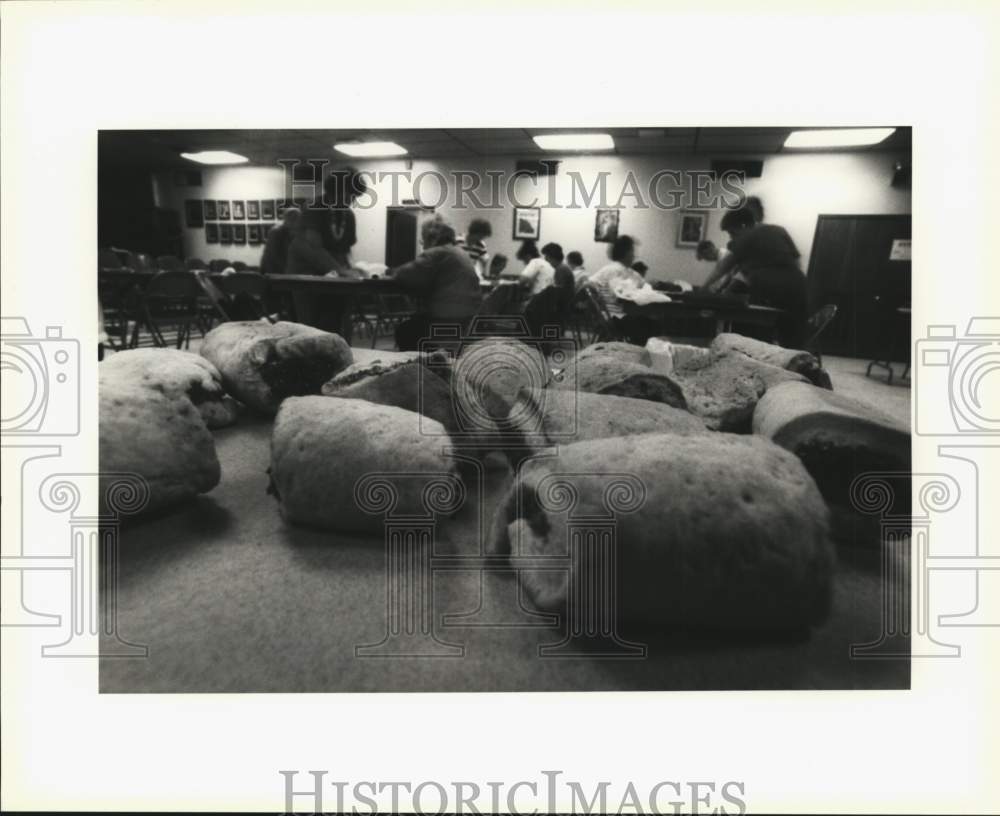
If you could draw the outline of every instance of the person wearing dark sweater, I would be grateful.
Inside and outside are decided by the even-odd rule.
[[[325,181],[322,200],[307,208],[301,219],[300,227],[289,249],[288,274],[325,275],[332,272],[345,277],[359,277],[352,267],[350,253],[357,240],[356,220],[351,206],[367,189],[359,173],[351,168],[332,173]]]
[[[281,223],[269,231],[265,246],[260,260],[260,270],[262,274],[282,274],[286,272],[289,248],[298,228],[301,213],[296,207],[286,209]]]
[[[782,346],[799,349],[804,342],[807,314],[806,280],[799,263],[800,254],[788,232],[781,226],[757,222],[755,213],[745,207],[727,212],[720,225],[731,236],[730,253],[720,261],[717,271],[725,274],[737,266],[748,284],[750,303],[781,309],[784,313],[777,323],[778,341]]]
[[[397,348],[403,351],[417,350],[422,340],[431,337],[437,325],[458,326],[463,334],[471,319],[478,311],[482,298],[479,279],[472,261],[467,253],[455,244],[455,230],[438,217],[424,222],[421,233],[424,250],[416,259],[391,271],[390,276],[419,302],[417,314],[398,325],[396,333]]]

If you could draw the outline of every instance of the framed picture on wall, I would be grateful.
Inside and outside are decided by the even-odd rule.
[[[279,220],[283,218],[285,210],[290,206],[292,206],[290,202],[284,199],[277,199],[275,203],[276,205],[276,218]]]
[[[260,206],[258,201],[246,201],[246,214],[247,220],[259,220],[260,216]]]
[[[245,244],[247,236],[246,227],[244,224],[233,225],[232,236],[232,240],[233,244]]]
[[[513,232],[513,240],[540,240],[540,226],[541,208],[527,208],[515,207],[514,211]]]
[[[264,200],[260,202],[260,216],[262,220],[274,220],[275,214],[275,202],[272,200]]]
[[[217,201],[217,214],[218,220],[230,220],[230,201]]]
[[[707,233],[709,211],[697,210],[680,210],[676,246],[684,248],[696,248],[699,243],[704,240]]]
[[[243,220],[246,218],[245,211],[245,206],[243,201],[232,201],[232,214],[233,220]]]
[[[247,228],[247,239],[249,244],[259,244],[261,240],[261,236],[260,225],[256,224],[250,224]]]
[[[272,224],[261,224],[260,227],[260,232],[261,242],[266,242],[269,234],[274,225]]]
[[[221,244],[232,244],[232,227],[228,224],[219,224],[219,240]]]
[[[618,236],[620,209],[606,209],[600,208],[596,210],[594,240],[597,242],[612,242],[616,240]]]
[[[204,220],[209,221],[213,221],[217,219],[217,206],[215,200],[206,200],[203,202]]]
[[[205,225],[205,238],[207,243],[213,244],[219,242],[219,225],[214,223],[209,223]]]
[[[186,224],[188,228],[201,228],[204,224],[204,213],[201,199],[187,199],[185,203]]]

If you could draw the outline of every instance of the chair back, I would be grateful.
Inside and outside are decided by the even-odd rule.
[[[615,328],[611,316],[604,299],[594,286],[587,284],[581,288],[578,298],[582,299],[585,307],[596,328],[597,339],[602,340],[618,339],[619,332]]]
[[[228,295],[235,296],[242,293],[255,298],[262,298],[267,294],[268,283],[266,278],[259,273],[246,271],[238,271],[232,274],[221,276],[217,279],[219,288]]]
[[[109,249],[100,249],[98,253],[98,265],[99,269],[119,269],[124,266],[118,254]]]
[[[194,299],[202,294],[201,288],[194,274],[189,270],[163,270],[152,277],[147,284],[145,292],[146,298]]]
[[[205,262],[198,258],[190,258],[185,261],[185,268],[188,270],[202,270],[207,268]]]
[[[216,314],[221,317],[223,321],[229,321],[231,318],[226,308],[227,298],[225,294],[215,283],[204,270],[193,270],[193,274],[201,289],[203,294],[208,300]]]
[[[226,259],[214,259],[208,262],[208,269],[213,272],[221,272],[232,265],[230,261]]]
[[[158,268],[155,261],[150,254],[142,253],[135,253],[135,263],[134,268],[138,271],[144,271],[153,270]]]
[[[240,261],[234,261],[232,264],[233,269],[238,272],[247,270],[247,263]]]
[[[162,270],[183,270],[184,266],[180,259],[173,255],[166,254],[168,255],[161,255],[156,258],[156,267]]]

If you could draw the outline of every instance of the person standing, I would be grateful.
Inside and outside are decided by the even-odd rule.
[[[262,254],[260,262],[260,270],[262,274],[284,274],[286,271],[289,247],[298,229],[301,213],[297,208],[291,207],[284,211],[281,223],[270,230]]]
[[[332,173],[324,183],[322,200],[313,204],[301,217],[299,229],[289,249],[288,274],[326,275],[332,273],[345,277],[361,277],[352,268],[350,253],[357,240],[356,221],[351,206],[367,189],[359,173],[351,168]]]

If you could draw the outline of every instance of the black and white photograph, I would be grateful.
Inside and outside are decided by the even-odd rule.
[[[594,240],[598,242],[603,242],[607,243],[612,242],[617,238],[618,234],[620,211],[617,209],[598,209],[596,213],[594,232]]]
[[[198,228],[203,226],[204,222],[203,208],[201,200],[193,199],[189,199],[185,201],[185,220],[187,228]]]
[[[529,208],[523,207],[515,207],[513,214],[513,240],[528,240],[537,241],[540,237],[541,209],[536,207]]]
[[[994,151],[1000,140],[1000,14],[977,2],[842,6],[592,4],[354,4],[34,2],[0,2],[2,237],[2,610],[0,810],[6,813],[279,813],[982,814],[1000,812],[996,668],[1000,655],[1000,530],[993,497],[1000,482],[1000,309],[990,226],[1000,218]],[[61,200],[58,237],[45,216]]]
[[[677,247],[696,248],[705,239],[707,230],[708,216],[707,212],[688,210],[681,210],[680,215],[677,236]]]
[[[446,198],[420,208],[405,204],[422,190],[394,158],[299,154],[303,165],[328,160],[325,176],[274,229],[263,250],[257,224],[221,224],[218,249],[193,228],[173,247],[153,231],[142,237],[117,205],[99,222],[99,250],[128,245],[180,269],[196,258],[209,272],[191,278],[192,295],[207,280],[223,294],[197,317],[165,307],[155,274],[134,279],[149,301],[102,299],[109,349],[103,367],[131,383],[157,358],[210,370],[214,405],[189,461],[168,458],[189,448],[168,440],[185,425],[154,420],[165,460],[134,452],[110,412],[103,427],[102,469],[146,474],[150,504],[123,533],[116,620],[131,639],[169,644],[142,662],[102,660],[99,686],[104,693],[828,689],[906,689],[910,662],[852,659],[884,636],[882,611],[904,588],[882,574],[879,524],[857,500],[858,480],[875,471],[898,473],[892,488],[901,503],[909,485],[911,266],[892,249],[912,237],[910,187],[894,183],[897,166],[912,164],[911,128],[890,123],[880,127],[594,128],[592,148],[578,149],[582,133],[544,130],[315,132],[316,144],[394,145],[452,182]],[[198,158],[198,149],[218,138],[206,131],[100,132],[101,177],[144,174],[166,208],[185,205],[161,179]],[[302,131],[229,132],[224,148],[245,162],[200,168],[206,185],[230,184],[276,198]],[[555,178],[513,178],[510,200],[471,210],[462,199],[468,180],[513,177],[524,158],[558,160]],[[601,177],[609,204],[626,188],[640,192],[619,230],[620,208],[573,206],[573,194]],[[277,650],[241,601],[251,595],[287,629]],[[715,157],[752,154],[761,174],[747,180]],[[427,519],[427,538],[398,538],[396,517]],[[479,276],[483,257],[511,258],[496,276]],[[160,555],[170,541],[188,556],[165,570]],[[168,465],[182,482],[167,492],[153,478]],[[254,352],[264,342],[288,351],[287,363]],[[423,365],[412,354],[444,352],[448,365]],[[204,579],[217,588],[209,596],[187,596]],[[164,156],[164,143],[184,145],[184,157]],[[443,161],[464,147],[470,153],[459,167]],[[706,185],[703,168],[715,162],[718,176]],[[676,184],[650,183],[669,170]],[[840,212],[829,213],[835,180]],[[811,150],[792,146],[811,133]]]

